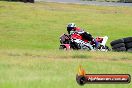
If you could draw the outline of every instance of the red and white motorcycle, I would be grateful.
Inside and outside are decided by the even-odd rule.
[[[106,41],[107,43],[108,37],[107,36],[101,37],[97,37],[95,38],[98,43],[98,45],[96,48],[95,45],[93,42],[87,40],[83,40],[82,36],[78,35],[80,34],[74,33],[76,34],[68,35],[69,34],[64,34],[61,36],[60,37],[60,44],[61,42],[59,49],[70,50],[70,49],[77,50],[84,50],[99,51],[110,51],[111,49],[107,46],[106,45]]]

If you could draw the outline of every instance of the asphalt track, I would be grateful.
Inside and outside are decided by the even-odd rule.
[[[88,1],[74,0],[36,0],[34,1],[39,1],[50,2],[63,3],[67,3],[78,4],[91,5],[105,6],[132,6],[132,3],[127,3],[113,2],[102,2],[92,1]]]

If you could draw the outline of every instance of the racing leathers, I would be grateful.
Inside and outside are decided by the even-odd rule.
[[[79,34],[82,38],[82,40],[86,42],[90,41],[90,45],[91,44],[92,46],[93,44],[96,49],[98,47],[98,43],[93,37],[90,33],[83,31],[81,28],[77,27],[75,28],[70,31],[70,35],[74,34],[75,33]]]

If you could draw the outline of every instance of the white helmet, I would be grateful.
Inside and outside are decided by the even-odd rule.
[[[67,26],[67,30],[70,35],[70,31],[74,29],[75,27],[76,29],[76,27],[75,23],[69,23]]]
[[[66,26],[69,27],[73,27],[71,28],[76,27],[75,23],[70,23]]]

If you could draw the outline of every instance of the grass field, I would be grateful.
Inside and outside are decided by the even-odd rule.
[[[59,37],[62,33],[66,32],[65,28],[67,23],[71,22],[75,22],[79,26],[90,32],[94,36],[105,36],[105,35],[109,36],[109,40],[107,44],[108,46],[111,40],[129,36],[132,36],[132,7],[116,7],[94,6],[83,5],[69,4],[62,4],[52,3],[38,2],[34,4],[27,3],[13,2],[2,2],[1,0],[0,5],[0,88],[81,88],[76,82],[75,77],[77,73],[78,66],[81,64],[87,73],[103,73],[101,74],[110,73],[126,73],[132,75],[132,53],[120,52],[98,52],[76,51],[58,51],[59,41]],[[86,88],[132,88],[131,82],[130,84],[105,84],[85,85],[82,87]]]
[[[121,2],[121,0],[81,0],[84,1],[95,1],[106,2],[106,1],[109,2]]]

